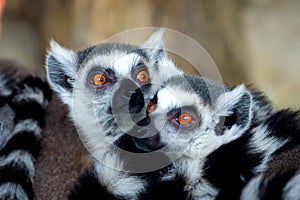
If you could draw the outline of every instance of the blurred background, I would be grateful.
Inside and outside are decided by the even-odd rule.
[[[102,41],[115,34],[129,29],[152,26],[169,28],[184,33],[197,41],[205,48],[216,63],[221,73],[224,82],[231,86],[241,83],[251,84],[255,87],[265,92],[277,108],[300,108],[300,0],[228,0],[224,1],[214,0],[166,0],[162,1],[156,0],[141,1],[135,0],[7,0],[2,19],[2,31],[0,39],[0,58],[10,58],[34,70],[39,70],[44,68],[45,55],[49,40],[53,38],[65,47],[77,50]]]

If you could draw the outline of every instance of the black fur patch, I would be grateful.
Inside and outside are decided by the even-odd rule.
[[[91,200],[95,199],[112,200],[121,200],[124,198],[120,198],[115,196],[110,192],[106,189],[106,187],[101,185],[100,183],[96,178],[95,172],[91,170],[87,170],[81,176],[76,184],[73,188],[69,196],[68,197],[69,200],[84,200],[88,199]]]
[[[78,59],[78,65],[79,63],[78,67],[82,64],[87,56],[94,50],[96,46],[92,46],[87,48],[83,50],[82,50],[77,53]],[[77,71],[79,70],[78,68]]]
[[[18,165],[10,163],[10,164],[0,168],[0,185],[3,183],[14,182],[12,183],[20,184],[26,193],[29,199],[33,199],[33,189],[31,181],[29,177],[29,173],[27,168],[22,164],[18,163]]]
[[[1,107],[5,106],[6,102],[7,101],[5,97],[1,97],[0,95],[0,107]]]
[[[158,199],[165,200],[172,200],[176,199],[183,200],[189,200],[188,193],[184,191],[184,186],[187,184],[182,176],[178,176],[172,180],[168,181],[154,182],[150,182],[145,193],[141,194],[141,198],[139,199],[146,200],[160,200]]]
[[[59,62],[58,62],[54,56],[50,55],[48,58],[48,61],[47,66],[49,70],[49,73],[48,73],[50,80],[64,89],[64,90],[71,91],[73,90],[73,87],[68,80],[72,78],[68,76],[67,76],[65,71],[63,70],[64,66]]]
[[[268,119],[265,123],[268,127],[269,135],[267,136],[272,137],[276,137],[280,140],[290,139],[289,140],[282,148],[281,148],[274,153],[275,154],[276,154],[285,150],[287,150],[297,146],[300,145],[300,112],[293,112],[289,110],[282,110],[277,112]]]
[[[221,189],[217,199],[239,199],[240,195],[242,189],[245,185],[254,175],[252,169],[261,163],[263,154],[256,153],[258,154],[251,153],[247,145],[251,136],[249,134],[245,134],[245,135],[229,143],[222,146],[218,149],[211,153],[207,158],[205,162],[203,167],[204,171],[204,178],[214,185],[216,188]]]
[[[26,85],[34,89],[35,88],[39,89],[43,92],[44,98],[50,101],[52,96],[52,90],[50,88],[49,84],[45,81],[43,80],[39,77],[27,76],[19,83],[16,89],[17,90],[16,92],[20,90],[24,89],[24,85]]]
[[[132,53],[135,53],[144,58],[146,62],[149,62],[149,58],[150,59],[146,52],[147,51],[142,50],[144,49],[137,48],[137,49],[132,50]]]
[[[127,134],[124,134],[115,141],[114,144],[115,145],[119,148],[123,149],[123,150],[135,153],[145,153],[145,152],[141,150],[136,147],[134,141],[133,142],[133,137]]]
[[[20,102],[16,104],[10,103],[11,108],[15,111],[16,115],[16,119],[15,120],[16,122],[20,120],[32,119],[37,121],[40,127],[44,127],[45,122],[44,119],[44,114],[45,110],[44,109],[39,103],[35,102]]]
[[[190,87],[194,90],[194,92],[202,98],[204,99],[204,101],[210,104],[211,104],[211,97],[209,89],[207,84],[205,80],[205,79],[200,78],[197,76],[188,75],[184,75],[184,77],[188,83]],[[202,89],[199,89],[200,88]]]
[[[4,148],[0,150],[0,155],[3,155],[8,154],[13,151],[16,150],[24,150],[30,152],[36,158],[40,150],[40,146],[39,139],[31,132],[21,132],[12,137]]]

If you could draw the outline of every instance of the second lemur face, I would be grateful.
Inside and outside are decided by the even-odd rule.
[[[158,31],[151,36],[147,41],[139,45],[133,45],[118,43],[102,43],[78,52],[71,51],[59,46],[56,42],[51,42],[51,49],[48,54],[46,66],[49,81],[53,89],[58,92],[61,98],[69,107],[72,118],[82,134],[84,140],[96,151],[104,148],[102,143],[104,136],[108,139],[110,143],[119,138],[121,134],[135,125],[135,121],[139,120],[139,115],[144,116],[143,108],[144,101],[150,98],[162,80],[169,76],[180,73],[168,60],[163,49],[162,31]],[[128,105],[139,102],[139,107],[133,107]],[[167,72],[162,73],[162,68]]]
[[[186,76],[171,77],[157,93],[147,106],[148,117],[142,120],[139,125],[133,128],[131,132],[136,133],[134,140],[137,147],[145,151],[154,151],[158,150],[171,153],[181,153],[191,157],[203,157],[221,145],[233,140],[238,137],[249,127],[251,116],[251,96],[244,86],[239,86],[231,91],[224,85],[199,77],[184,75]]]

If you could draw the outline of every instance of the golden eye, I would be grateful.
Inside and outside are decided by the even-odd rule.
[[[96,74],[93,79],[94,84],[97,85],[102,85],[106,83],[107,81],[107,79],[105,75],[101,74]]]
[[[143,70],[144,71],[140,71],[137,75],[137,78],[140,82],[145,83],[149,81],[149,77],[148,72]]]
[[[191,123],[193,119],[194,118],[190,115],[186,113],[183,113],[179,115],[176,119],[179,124],[183,125],[187,125]]]
[[[155,109],[155,104],[153,102],[149,102],[146,109],[147,109],[148,113],[150,113],[154,111]]]

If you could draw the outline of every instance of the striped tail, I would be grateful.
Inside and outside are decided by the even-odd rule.
[[[133,175],[126,171],[118,171],[123,168],[123,161],[119,157],[116,152],[112,151],[106,153],[103,157],[101,161],[95,161],[91,167],[92,168],[85,169],[85,171],[79,178],[76,182],[73,188],[68,197],[68,200],[100,199],[111,200],[138,200],[141,193],[145,192],[145,188],[147,184],[142,178],[135,175]]]
[[[51,98],[51,91],[46,81],[41,80],[40,78],[29,76],[26,77],[13,83],[2,74],[0,76],[0,87],[2,91],[0,99],[0,199],[20,199],[24,200],[29,199],[33,199],[33,188],[32,183],[35,172],[34,163],[40,149],[40,144],[41,132],[44,125],[44,113],[48,103]]]
[[[281,174],[276,175],[272,177],[264,177],[263,174],[253,178],[245,187],[242,192],[241,199],[244,200],[249,200],[272,199],[295,200],[300,200],[300,171],[294,170],[289,170]]]

